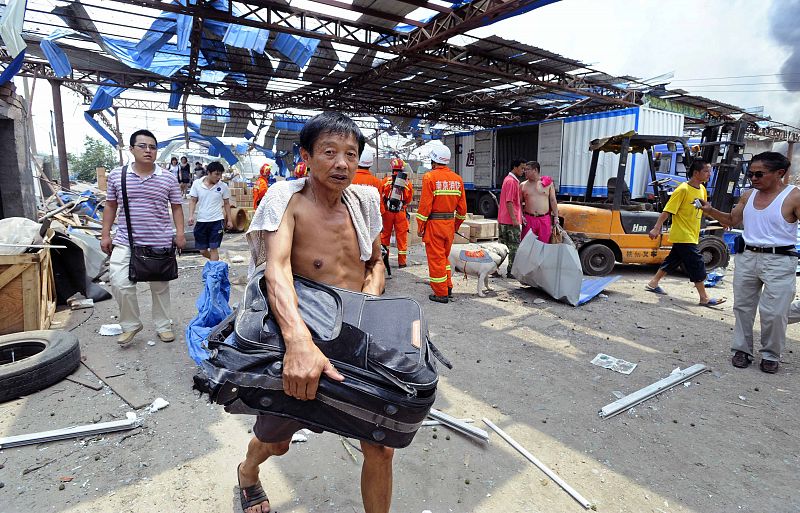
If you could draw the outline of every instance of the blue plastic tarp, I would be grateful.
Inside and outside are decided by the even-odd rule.
[[[103,127],[101,126],[99,122],[95,120],[89,112],[85,112],[84,115],[85,120],[108,142],[113,146],[117,147],[117,141],[114,136]]]
[[[68,58],[61,48],[56,45],[55,40],[73,33],[71,30],[57,29],[40,42],[40,47],[51,66],[54,72],[57,77],[63,78],[71,74],[72,70],[71,64]]]
[[[185,338],[188,348],[189,355],[198,365],[209,357],[208,351],[202,347],[212,329],[223,321],[233,311],[229,305],[230,291],[230,284],[228,274],[228,264],[221,261],[208,261],[204,266],[202,275],[205,287],[196,302],[198,313],[188,324],[185,331]]]
[[[16,74],[20,70],[24,60],[26,52],[24,50],[16,56],[0,75],[0,85],[3,85],[12,79]]]
[[[584,304],[602,292],[608,286],[621,278],[620,274],[611,276],[593,277],[584,277],[581,284],[580,294],[578,302],[575,306],[579,306]]]

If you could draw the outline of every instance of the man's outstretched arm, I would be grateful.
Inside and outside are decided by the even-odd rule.
[[[323,372],[331,379],[341,381],[345,378],[338,373],[330,362],[313,342],[311,335],[299,312],[298,301],[293,282],[291,263],[291,253],[295,224],[291,202],[277,231],[268,233],[265,238],[267,261],[265,273],[269,306],[281,331],[286,348],[283,363],[283,386],[286,394],[301,400],[315,399],[320,377]]]

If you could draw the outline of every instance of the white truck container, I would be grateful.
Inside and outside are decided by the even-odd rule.
[[[589,142],[594,139],[611,136],[630,131],[648,135],[679,136],[683,134],[684,115],[639,106],[630,108],[485,130],[447,135],[443,141],[453,151],[452,168],[464,178],[469,210],[490,217],[496,217],[499,192],[503,179],[510,170],[510,161],[516,158],[539,161],[543,174],[553,178],[560,196],[578,196],[585,193],[591,157]],[[629,154],[627,182],[634,198],[644,196],[647,184],[651,181],[646,157],[642,154]],[[612,154],[601,154],[593,195],[602,196],[607,194],[607,180],[616,174],[619,156]]]

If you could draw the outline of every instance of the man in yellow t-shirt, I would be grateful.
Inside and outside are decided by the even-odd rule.
[[[695,204],[695,200],[707,201],[707,193],[703,184],[710,178],[711,165],[700,159],[695,159],[689,169],[689,180],[676,188],[649,235],[651,239],[656,239],[661,233],[663,224],[671,214],[672,222],[668,237],[672,243],[671,251],[655,275],[645,287],[648,291],[663,295],[667,293],[658,285],[662,278],[682,265],[698,292],[700,305],[707,306],[716,306],[725,302],[725,298],[710,298],[705,290],[704,283],[706,277],[705,264],[697,248],[702,215],[702,211]]]

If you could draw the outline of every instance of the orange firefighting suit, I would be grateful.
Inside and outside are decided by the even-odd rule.
[[[268,175],[261,174],[258,179],[253,189],[253,208],[257,209],[260,202],[266,193],[268,189]]]
[[[445,297],[453,286],[451,277],[452,273],[448,258],[456,232],[466,217],[467,209],[463,179],[446,166],[435,164],[434,169],[423,176],[421,196],[417,215],[418,231],[424,242],[428,262],[430,286],[436,296]]]
[[[392,187],[393,175],[385,178],[380,189],[381,193],[381,213],[383,221],[383,228],[381,232],[381,244],[388,249],[391,241],[392,230],[394,230],[398,252],[398,264],[402,266],[406,266],[408,250],[408,237],[409,223],[406,212],[407,206],[412,200],[413,194],[413,187],[410,180],[406,182],[402,197],[403,204],[399,212],[392,212],[388,210],[388,201],[392,191]]]
[[[352,180],[351,184],[369,185],[374,187],[380,191],[382,184],[380,179],[370,173],[369,169],[361,168],[357,168],[356,172]]]

